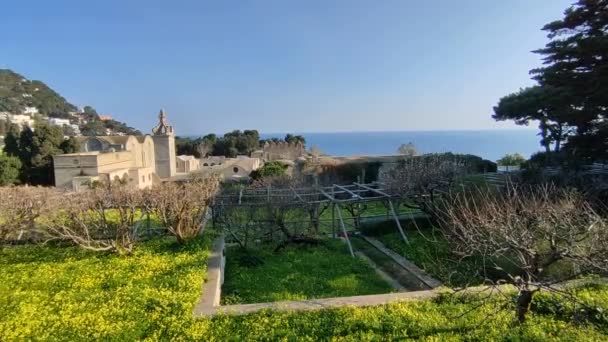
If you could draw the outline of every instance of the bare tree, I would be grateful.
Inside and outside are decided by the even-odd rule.
[[[383,172],[379,175],[379,179],[386,184],[390,192],[401,196],[409,201],[409,204],[421,209],[427,210],[429,206],[429,202],[432,202],[437,191],[447,191],[456,180],[468,173],[469,167],[465,162],[457,158],[431,154],[405,159],[400,161],[393,167]]]
[[[462,257],[481,257],[494,268],[504,270],[508,268],[517,270],[510,271],[505,281],[516,286],[519,291],[516,306],[518,320],[524,322],[534,295],[542,289],[553,290],[552,284],[583,273],[608,271],[608,222],[594,211],[578,192],[549,185],[533,186],[521,186],[509,185],[502,191],[483,189],[466,190],[454,192],[442,199],[441,204],[435,207],[441,228],[447,239],[452,245],[452,251]],[[551,275],[549,271],[554,265],[565,262],[573,266],[569,275]]]
[[[402,144],[398,149],[398,153],[401,155],[408,157],[413,157],[417,155],[417,152],[415,147],[413,143],[411,142],[406,143],[408,144]]]
[[[146,193],[147,201],[147,205],[150,211],[154,213],[171,234],[175,236],[180,244],[203,233],[206,224],[210,205],[219,187],[219,179],[213,175],[208,177],[200,177],[193,179],[189,182],[181,184],[173,182],[167,182],[153,188]]]
[[[204,158],[208,156],[213,150],[213,144],[209,141],[202,141],[197,147],[198,150],[201,156],[201,158]]]
[[[11,241],[29,239],[35,239],[38,229],[36,222],[41,216],[43,217],[53,210],[52,203],[56,201],[61,193],[51,188],[20,186],[12,186],[10,187],[0,187],[0,242],[5,241]]]
[[[312,146],[309,151],[310,154],[313,158],[313,162],[318,162],[319,158],[322,154],[322,152],[318,146]]]
[[[68,240],[85,249],[97,251],[111,251],[128,254],[132,252],[137,239],[138,229],[145,213],[142,209],[144,207],[143,194],[139,189],[121,185],[109,185],[75,193],[67,193],[54,203],[55,207],[44,220],[40,220],[40,224],[50,239]]]
[[[215,208],[218,222],[243,248],[247,248],[252,240],[269,243],[276,244],[278,249],[293,243],[317,243],[320,223],[319,217],[328,206],[309,202],[311,194],[300,195],[296,190],[306,184],[302,178],[287,176],[276,176],[257,179],[251,186],[238,188],[230,194],[230,190],[226,191],[227,197],[218,199]]]

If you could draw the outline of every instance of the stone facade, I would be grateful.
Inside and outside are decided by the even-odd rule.
[[[199,160],[200,167],[199,172],[203,174],[217,174],[221,179],[228,180],[235,180],[235,181],[248,179],[252,171],[256,170],[262,166],[262,160],[258,158],[252,158],[245,156],[239,156],[236,158],[228,158],[221,156],[212,156],[210,157],[203,158]]]
[[[176,172],[175,136],[174,134],[173,127],[169,125],[163,110],[161,110],[159,114],[159,123],[152,131],[152,138],[154,141],[155,149],[156,171],[160,178],[169,178],[175,176]]]
[[[168,179],[176,174],[176,168],[175,145],[172,127],[167,125],[165,115],[161,110],[159,124],[153,131],[155,135],[135,136],[109,136],[81,137],[77,138],[80,145],[80,152],[54,156],[54,165],[55,185],[60,188],[74,190],[78,190],[96,181],[120,181],[143,189],[159,183],[164,179]]]
[[[200,160],[191,155],[181,155],[176,157],[176,169],[177,173],[189,173],[198,170],[200,165]]]
[[[251,157],[256,157],[261,158],[265,161],[286,160],[295,160],[301,157],[306,156],[305,146],[300,142],[294,143],[290,143],[282,141],[278,142],[269,141],[265,143],[262,150],[253,153]]]

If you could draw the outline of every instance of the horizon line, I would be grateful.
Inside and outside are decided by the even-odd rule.
[[[269,135],[274,134],[337,134],[360,133],[406,133],[437,132],[471,132],[494,131],[532,131],[536,132],[537,128],[486,128],[482,129],[433,129],[411,130],[363,130],[341,131],[282,131],[266,132],[258,130],[259,134]],[[175,136],[194,136],[210,134],[222,135],[237,130],[241,131],[248,130],[256,130],[254,129],[234,129],[219,133],[213,132],[201,134],[202,133],[194,134],[178,134]]]

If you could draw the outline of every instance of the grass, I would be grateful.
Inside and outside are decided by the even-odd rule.
[[[578,290],[578,297],[596,309],[591,323],[572,323],[571,308],[554,301],[544,292],[535,300],[529,321],[522,325],[515,324],[513,311],[494,312],[492,305],[474,309],[479,303],[472,298],[457,298],[443,297],[436,300],[395,303],[388,305],[364,308],[347,307],[338,309],[288,313],[266,311],[239,317],[220,316],[213,318],[193,319],[192,309],[200,294],[201,282],[205,275],[204,263],[208,254],[208,240],[200,240],[184,248],[178,248],[171,239],[158,239],[139,245],[133,256],[124,257],[103,253],[92,253],[69,247],[47,246],[43,247],[23,246],[0,250],[0,341],[42,340],[63,341],[90,341],[94,340],[117,341],[146,340],[261,341],[290,340],[383,341],[411,339],[433,341],[494,341],[498,340],[527,341],[561,340],[566,341],[600,341],[608,339],[608,286],[599,285]]]
[[[608,320],[604,320],[600,323],[576,325],[570,322],[571,316],[539,313],[531,314],[528,321],[520,326],[514,319],[514,311],[508,310],[495,312],[494,305],[487,305],[476,308],[480,302],[474,297],[454,297],[446,296],[434,300],[394,303],[388,305],[364,308],[344,308],[311,312],[281,313],[266,311],[250,315],[238,317],[219,316],[201,327],[198,335],[209,341],[255,341],[259,340],[310,341],[326,340],[339,341],[392,341],[413,340],[436,341],[602,341],[608,339]],[[581,297],[590,296],[594,304],[605,308],[608,301],[608,287],[604,286],[600,288],[578,290]]]
[[[362,252],[368,257],[383,271],[389,275],[407,290],[414,291],[424,289],[421,285],[419,279],[410,273],[406,271],[389,257],[384,254],[370,244],[359,237],[353,236],[351,240],[354,250]]]
[[[180,317],[188,317],[200,293],[200,285],[205,275],[205,264],[208,253],[208,239],[195,241],[184,247],[177,246],[172,238],[162,238],[140,244],[132,256],[123,257],[112,254],[88,252],[77,248],[49,246],[45,247],[25,246],[0,249],[0,341],[26,340],[34,337],[38,340],[60,339],[65,340],[107,339],[128,340],[147,337],[156,339],[164,335],[168,329],[177,332]]]
[[[483,279],[476,275],[482,267],[479,261],[471,258],[461,259],[451,254],[449,245],[442,234],[433,228],[429,220],[425,218],[418,218],[415,223],[409,219],[400,221],[410,244],[404,242],[393,220],[365,226],[362,230],[364,233],[377,239],[390,249],[396,252],[415,264],[426,272],[446,285],[454,287],[479,284]]]
[[[446,285],[454,287],[481,284],[482,278],[475,276],[482,267],[477,261],[469,258],[461,260],[450,253],[449,246],[447,242],[440,233],[430,230],[422,233],[415,231],[410,231],[406,233],[410,244],[406,244],[402,239],[399,233],[391,233],[386,235],[382,235],[377,237],[385,246],[401,255]]]
[[[258,250],[252,250],[247,253],[238,247],[227,250],[227,261],[225,277],[225,282],[222,289],[222,300],[224,304],[269,302],[284,300],[303,300],[308,299],[386,293],[392,290],[389,284],[380,278],[370,266],[358,258],[352,258],[348,252],[346,245],[338,240],[324,240],[322,245],[314,246],[289,246],[277,252],[265,248]],[[255,265],[250,265],[253,256],[263,263]]]

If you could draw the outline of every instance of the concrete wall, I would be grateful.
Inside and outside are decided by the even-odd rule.
[[[176,172],[179,173],[187,173],[195,171],[199,169],[199,160],[194,158],[185,160],[178,158],[176,160]]]
[[[72,180],[74,177],[85,176],[98,176],[97,159],[97,155],[93,154],[83,154],[81,155],[73,154],[53,156],[54,163],[55,185],[56,187],[66,189],[73,189]]]
[[[152,137],[154,143],[156,171],[160,178],[170,178],[176,174],[176,162],[175,143],[175,139],[173,135],[156,135]]]
[[[73,189],[72,178],[82,176],[98,176],[101,174],[108,174],[116,170],[128,170],[134,167],[131,151],[123,151],[122,152],[106,153],[99,153],[91,152],[87,153],[58,155],[53,157],[54,163],[55,185],[57,187],[67,189]]]
[[[239,157],[235,158],[223,158],[221,164],[214,162],[218,162],[218,160],[205,159],[201,160],[201,165],[199,169],[202,174],[217,174],[223,179],[234,179],[232,180],[248,178],[251,172],[262,166],[262,161],[258,158]],[[208,166],[203,165],[208,163]],[[211,164],[215,164],[212,167]]]
[[[149,168],[138,168],[129,170],[129,184],[136,186],[140,189],[145,189],[150,188],[156,183],[154,175],[156,171],[151,167]]]

